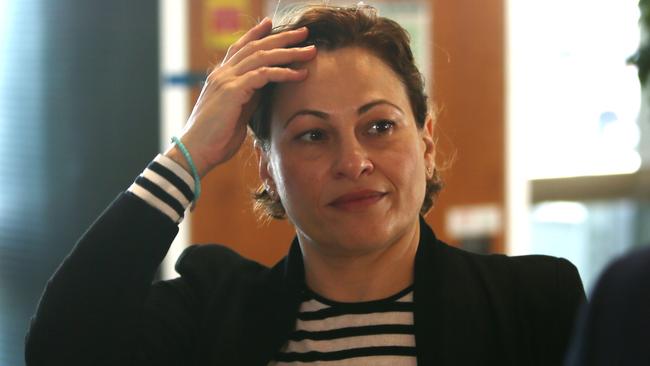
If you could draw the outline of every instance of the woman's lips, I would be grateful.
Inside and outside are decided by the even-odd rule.
[[[363,209],[377,202],[383,198],[387,194],[379,191],[369,190],[362,190],[345,194],[332,201],[329,205],[339,209],[350,210],[358,210]]]

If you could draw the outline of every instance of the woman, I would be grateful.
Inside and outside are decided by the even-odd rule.
[[[230,48],[222,64],[210,74],[180,140],[153,161],[137,181],[106,210],[82,238],[47,286],[27,340],[27,364],[248,365],[315,363],[331,365],[560,364],[577,307],[585,296],[575,268],[565,260],[539,256],[524,257],[480,256],[460,251],[437,240],[420,215],[428,210],[440,186],[436,175],[433,127],[421,76],[414,64],[406,33],[398,24],[378,16],[368,7],[343,8],[319,6],[305,8],[273,31],[270,20],[261,21]],[[296,228],[296,237],[287,257],[270,270],[218,245],[196,246],[187,249],[176,264],[181,278],[149,285],[174,236],[185,209],[199,195],[199,179],[235,154],[245,138],[248,122],[253,133],[263,187],[255,198],[271,217],[287,217]]]

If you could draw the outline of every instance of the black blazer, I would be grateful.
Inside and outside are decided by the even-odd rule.
[[[287,257],[270,269],[240,256],[226,247],[215,245],[194,246],[187,249],[177,262],[178,279],[150,284],[156,269],[178,230],[171,220],[133,195],[127,193],[121,195],[90,228],[48,283],[27,338],[26,357],[28,365],[96,365],[109,364],[132,365],[265,365],[284,344],[293,329],[305,284],[301,251],[295,239]],[[508,257],[501,255],[476,255],[449,246],[438,240],[422,219],[421,236],[415,262],[414,315],[418,365],[544,365],[561,364],[577,308],[584,299],[584,292],[576,268],[566,260],[543,256]]]
[[[599,279],[592,294],[590,304],[583,309],[570,354],[566,364],[571,366],[584,365],[623,365],[627,366],[650,365],[650,248],[634,251],[618,259],[608,266]]]

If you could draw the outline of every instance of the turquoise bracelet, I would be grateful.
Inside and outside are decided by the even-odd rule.
[[[175,136],[170,139],[179,149],[182,153],[186,160],[191,170],[194,180],[194,198],[192,208],[194,207],[200,196],[201,192],[200,181],[200,177],[189,152],[185,146],[178,137]]]

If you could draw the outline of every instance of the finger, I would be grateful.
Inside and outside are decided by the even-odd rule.
[[[254,26],[250,29],[241,37],[234,43],[228,48],[226,55],[223,60],[222,64],[226,62],[231,57],[237,53],[241,48],[250,42],[256,40],[260,39],[268,35],[272,28],[272,22],[269,18],[265,17],[260,23]]]
[[[226,62],[231,65],[237,64],[250,55],[259,50],[267,50],[279,48],[284,48],[288,46],[293,45],[305,40],[307,38],[308,32],[306,26],[298,29],[279,33],[268,36],[258,40],[254,40],[246,44]]]
[[[242,75],[250,71],[261,67],[283,65],[291,64],[297,62],[304,62],[313,58],[316,54],[316,47],[312,45],[309,46],[296,48],[281,48],[269,50],[259,50],[254,53],[235,66],[234,70],[236,75]]]
[[[294,69],[283,67],[261,67],[263,68],[258,68],[243,75],[239,80],[240,85],[238,86],[241,90],[250,92],[261,88],[270,82],[290,82],[301,81],[305,79],[307,75],[307,69]]]

